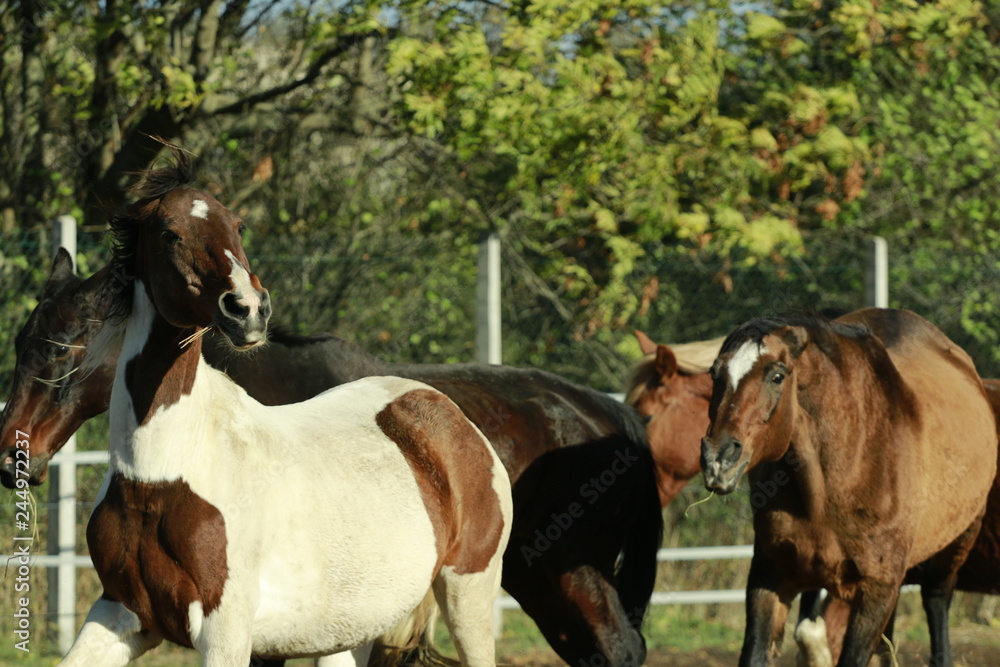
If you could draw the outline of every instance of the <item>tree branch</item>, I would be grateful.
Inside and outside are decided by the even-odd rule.
[[[302,76],[294,80],[248,96],[236,102],[217,108],[208,108],[207,104],[203,106],[202,112],[211,115],[222,115],[242,113],[259,104],[284,95],[303,86],[310,84],[318,78],[327,64],[356,46],[363,44],[367,38],[381,35],[377,31],[355,35],[349,40],[338,40],[337,44],[316,58]]]

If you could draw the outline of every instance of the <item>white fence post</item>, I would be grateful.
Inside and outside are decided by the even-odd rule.
[[[50,616],[54,611],[59,650],[64,653],[72,646],[76,632],[75,604],[76,600],[76,518],[77,472],[73,455],[76,451],[76,437],[72,435],[62,450],[65,454],[65,463],[50,468],[49,503],[57,509],[54,513],[50,510],[48,537],[48,553],[59,557],[57,566],[48,570],[48,608]],[[63,247],[68,250],[76,270],[77,230],[76,220],[71,216],[65,215],[57,218],[54,224],[54,252]]]
[[[867,250],[865,273],[865,305],[881,308],[888,308],[888,256],[887,241],[882,237],[876,237],[871,238]]]
[[[478,363],[497,364],[502,363],[501,339],[501,293],[500,240],[497,232],[491,232],[481,241],[478,258],[477,289],[477,337],[476,344]]]

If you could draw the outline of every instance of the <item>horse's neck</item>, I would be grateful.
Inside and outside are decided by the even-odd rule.
[[[685,389],[696,397],[705,401],[707,405],[711,400],[713,385],[712,379],[710,373],[699,373],[695,374],[682,374]]]
[[[233,351],[227,343],[209,334],[203,349],[204,357],[209,364],[227,374],[257,400],[269,405],[284,404],[305,400],[333,387],[368,376],[385,374],[385,364],[376,357],[365,352],[353,344],[335,337],[308,339],[285,342],[279,338],[270,340],[266,347],[248,354]],[[289,377],[295,377],[295,383],[286,382]]]
[[[133,308],[125,326],[125,333],[112,391],[109,451],[113,468],[122,471],[132,478],[153,481],[176,479],[183,474],[184,464],[198,459],[192,450],[206,440],[205,433],[215,411],[204,410],[207,404],[225,403],[229,397],[220,397],[220,375],[202,361],[198,339],[186,347],[179,345],[188,333],[169,325],[156,313],[141,284],[136,284]]]
[[[885,427],[879,421],[862,417],[869,412],[888,414],[884,396],[870,389],[879,385],[869,364],[841,360],[836,363],[824,354],[814,351],[807,364],[803,365],[804,355],[797,366],[796,420],[790,455],[793,470],[809,514],[815,518],[823,514],[831,501],[838,505],[837,496],[852,492],[845,482],[856,479],[863,469],[870,468],[877,453],[868,451],[864,445],[873,438],[872,430]],[[852,364],[846,375],[838,365]]]

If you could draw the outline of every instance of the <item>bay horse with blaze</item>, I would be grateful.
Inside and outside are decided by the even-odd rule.
[[[249,349],[264,342],[270,309],[269,296],[249,267],[240,238],[243,222],[208,194],[177,183],[175,169],[150,171],[137,191],[139,199],[111,221],[116,241],[113,263],[133,279],[114,298],[111,312],[93,346],[121,345],[111,398],[110,467],[106,487],[87,528],[88,545],[105,593],[91,610],[63,665],[123,665],[166,639],[198,650],[206,667],[244,667],[252,656],[315,657],[337,653],[363,663],[371,642],[412,611],[432,587],[464,665],[493,665],[492,602],[499,589],[501,558],[511,527],[512,504],[506,471],[487,440],[450,399],[427,385],[396,377],[374,377],[339,387],[306,402],[274,407],[263,406],[202,358],[200,335],[214,326],[238,348]]]
[[[707,488],[720,493],[732,493],[745,472],[754,488],[769,488],[774,494],[754,511],[754,551],[747,587],[747,624],[740,665],[768,665],[781,638],[789,604],[798,592],[823,588],[852,607],[837,665],[866,665],[891,619],[900,587],[909,569],[919,565],[926,602],[946,608],[957,573],[977,535],[996,470],[998,427],[972,360],[934,326],[909,311],[864,308],[831,321],[819,318],[757,319],[729,334],[714,365],[709,431],[702,443],[702,467]],[[946,636],[936,638],[934,665],[951,665]]]

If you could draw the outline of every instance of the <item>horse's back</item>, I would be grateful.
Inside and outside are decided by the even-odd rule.
[[[996,419],[973,362],[969,355],[929,322],[907,310],[865,309],[840,317],[839,321],[866,325],[881,342],[909,392],[916,410],[909,418],[914,439],[900,437],[898,444],[911,454],[908,467],[914,478],[903,482],[911,484],[915,496],[908,499],[921,507],[920,526],[916,533],[915,556],[918,560],[931,555],[947,544],[948,537],[931,526],[952,526],[959,531],[971,524],[983,506],[996,474],[997,442]]]

